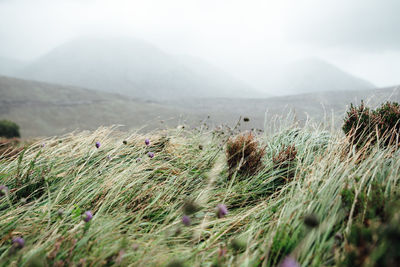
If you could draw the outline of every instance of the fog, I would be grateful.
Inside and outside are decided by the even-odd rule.
[[[65,42],[80,36],[92,35],[111,36],[123,36],[142,39],[169,53],[193,56],[207,61],[259,90],[272,90],[270,82],[274,78],[276,70],[288,63],[303,59],[316,58],[324,60],[379,87],[400,84],[400,15],[400,0],[329,0],[325,1],[313,0],[249,0],[245,1],[233,0],[172,0],[168,1],[96,0],[0,0],[0,56],[25,61],[32,61]]]

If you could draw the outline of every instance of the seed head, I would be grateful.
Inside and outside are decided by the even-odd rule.
[[[222,218],[226,216],[228,214],[228,210],[226,206],[227,205],[222,204],[218,204],[217,207],[217,216],[218,218]]]
[[[305,225],[309,226],[307,227],[313,228],[317,227],[319,225],[319,221],[316,215],[314,214],[309,214],[304,217],[304,221]]]
[[[64,210],[63,209],[59,209],[57,212],[57,215],[60,217],[62,217],[64,213]]]
[[[93,215],[91,211],[87,211],[83,214],[82,218],[87,224],[93,217]]]
[[[8,187],[4,185],[0,185],[0,196],[3,196],[7,194],[9,190],[8,191]]]
[[[185,215],[190,215],[195,213],[200,210],[199,204],[198,206],[194,201],[190,200],[186,200],[183,206],[183,211]]]

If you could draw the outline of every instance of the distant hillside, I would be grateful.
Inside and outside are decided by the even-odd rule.
[[[319,92],[268,98],[262,99],[232,99],[228,98],[206,99],[189,99],[178,101],[170,101],[167,105],[178,107],[184,109],[189,114],[195,114],[201,117],[212,116],[208,122],[218,124],[222,122],[230,124],[234,124],[240,116],[246,116],[250,118],[250,122],[242,124],[245,128],[264,128],[264,123],[270,123],[272,118],[276,115],[281,115],[285,116],[290,112],[294,112],[297,120],[304,121],[308,117],[316,121],[331,123],[331,115],[335,113],[335,127],[341,126],[343,116],[350,103],[359,104],[362,99],[370,106],[374,107],[387,100],[400,102],[400,86],[380,89],[367,90],[339,91]]]
[[[13,76],[17,74],[19,72],[26,66],[26,62],[21,61],[14,59],[4,57],[0,57],[0,75],[6,75]]]
[[[213,67],[204,67],[205,62],[200,68],[197,64],[169,54],[146,42],[136,39],[87,37],[74,40],[60,46],[33,62],[18,74],[19,77],[29,79],[83,87],[93,89],[122,94],[144,99],[171,99],[183,97],[231,97],[250,96],[254,90],[242,82]]]
[[[148,129],[163,128],[167,126],[174,127],[179,124],[184,124],[195,127],[204,122],[214,127],[223,123],[232,125],[236,123],[240,116],[250,117],[250,122],[242,123],[241,129],[264,128],[265,123],[271,123],[271,118],[277,115],[286,115],[290,110],[294,111],[298,120],[303,121],[309,116],[313,120],[331,123],[331,113],[335,114],[336,126],[340,126],[342,117],[349,103],[359,103],[363,98],[369,105],[374,106],[387,100],[400,101],[400,87],[371,90],[340,92],[325,92],[259,99],[211,98],[197,98],[165,101],[158,103],[138,100],[119,95],[92,90],[0,76],[0,119],[10,119],[20,124],[23,137],[56,135],[61,134],[77,129],[95,129],[100,126],[107,126],[121,123],[129,128],[143,128]]]
[[[164,127],[160,123],[161,118],[172,125],[176,125],[181,111],[171,107],[164,107],[157,104],[144,102],[113,94],[78,88],[18,79],[2,76],[0,76],[0,119],[6,118],[17,122],[21,127],[21,132],[24,137],[34,136],[55,135],[72,131],[76,129],[95,129],[103,125],[123,124],[133,128],[144,128],[149,127],[153,129],[157,127]]]
[[[313,92],[342,91],[367,90],[376,88],[376,86],[369,82],[344,71],[334,65],[322,60],[314,58],[296,61],[279,67],[275,70],[273,75],[266,76],[267,80],[264,81],[265,87],[278,95],[287,95],[309,93]]]

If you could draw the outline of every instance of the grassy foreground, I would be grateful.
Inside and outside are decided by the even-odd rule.
[[[18,158],[0,160],[0,184],[8,186],[9,192],[0,198],[0,266],[157,266],[274,266],[278,266],[288,255],[304,266],[333,266],[344,264],[350,246],[348,241],[358,208],[368,203],[357,203],[357,196],[365,192],[366,197],[361,199],[367,202],[373,184],[384,185],[382,198],[389,199],[399,191],[400,159],[398,151],[375,147],[368,153],[358,152],[348,147],[347,141],[341,132],[328,131],[308,125],[303,128],[287,127],[268,134],[258,134],[257,140],[266,147],[262,170],[253,176],[232,175],[229,179],[224,145],[228,133],[194,132],[178,129],[144,135],[123,133],[111,128],[101,128],[94,132],[73,133],[62,137],[42,140],[30,145]],[[273,158],[283,147],[294,144],[297,150],[293,179],[284,179],[281,169],[274,167]],[[190,199],[202,208],[190,216],[190,225],[186,226],[182,221],[184,214],[182,207]],[[343,200],[343,191],[349,188],[353,188],[356,196],[346,206]],[[221,218],[215,215],[218,203],[226,205],[229,213]],[[310,215],[320,223],[316,228],[308,227],[303,221]],[[12,243],[12,237],[24,237],[24,247],[16,248]],[[88,222],[82,221],[82,213],[91,210],[94,217]],[[150,145],[146,147],[145,138],[150,138]],[[147,152],[154,152],[154,158],[148,157]],[[96,149],[95,142],[101,143]]]

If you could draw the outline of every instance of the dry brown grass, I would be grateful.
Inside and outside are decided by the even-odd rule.
[[[226,150],[227,161],[229,169],[229,178],[236,171],[240,174],[249,175],[253,175],[257,173],[263,166],[262,159],[265,154],[265,147],[260,147],[258,142],[255,137],[251,132],[246,134],[242,134],[228,140]]]

